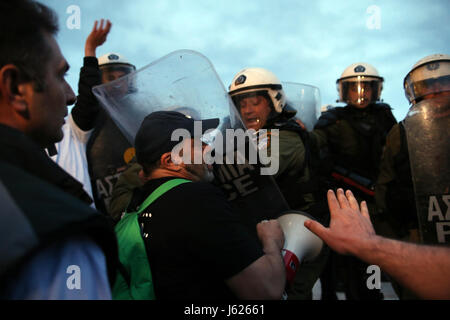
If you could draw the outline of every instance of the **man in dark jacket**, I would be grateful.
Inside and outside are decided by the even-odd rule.
[[[67,106],[74,103],[76,97],[64,77],[69,68],[54,37],[58,29],[54,13],[47,7],[31,0],[22,0],[13,2],[0,1],[0,143],[2,151],[0,155],[0,197],[3,208],[0,213],[0,235],[2,244],[0,264],[0,297],[6,299],[110,299],[110,289],[108,281],[114,281],[117,247],[114,234],[104,217],[81,201],[86,199],[86,194],[79,183],[52,161],[43,150],[63,139],[62,127],[67,111]]]

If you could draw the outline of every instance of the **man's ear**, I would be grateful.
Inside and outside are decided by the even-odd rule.
[[[30,93],[30,90],[33,90],[33,86],[32,82],[25,82],[20,80],[20,70],[16,66],[12,64],[4,65],[0,70],[0,94],[3,100],[10,104],[16,112],[22,114],[27,113],[28,109],[28,102],[27,98]]]
[[[167,152],[162,155],[160,159],[161,163],[161,168],[165,168],[174,171],[180,171],[182,168],[181,164],[175,164],[172,158],[171,152]]]

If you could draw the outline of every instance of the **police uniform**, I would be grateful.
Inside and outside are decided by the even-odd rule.
[[[109,204],[111,198],[113,187],[120,175],[125,170],[127,165],[126,158],[127,153],[134,154],[134,149],[131,144],[120,131],[111,118],[106,112],[102,111],[98,119],[96,126],[87,146],[87,157],[93,189],[94,198],[97,208],[103,212],[108,212]]]
[[[143,184],[139,177],[139,173],[142,168],[142,166],[136,162],[134,157],[133,160],[128,164],[127,168],[121,175],[118,179],[113,189],[109,208],[109,212],[115,221],[120,220],[121,216],[125,211],[131,199],[133,190],[134,189],[143,185]]]
[[[240,106],[239,100],[256,95],[263,96],[269,101],[271,110],[262,129],[268,129],[272,138],[276,133],[271,129],[278,129],[279,147],[279,155],[270,155],[279,161],[278,171],[274,175],[275,180],[290,209],[305,211],[320,221],[323,216],[317,205],[317,186],[314,182],[314,177],[311,171],[311,154],[309,139],[307,133],[292,119],[295,114],[288,105],[282,84],[275,74],[263,68],[247,68],[236,74],[231,84],[229,93],[234,101],[235,105]],[[303,300],[312,299],[312,289],[322,271],[327,256],[323,254],[312,263],[303,263],[296,274],[293,282],[287,289],[288,299]],[[275,212],[280,215],[283,212]],[[327,251],[323,249],[322,253]]]
[[[86,151],[94,198],[97,209],[105,213],[109,213],[109,203],[111,199],[112,189],[118,178],[125,169],[128,162],[134,157],[134,149],[131,144],[126,138],[108,114],[103,109],[99,109],[98,115],[95,119],[95,128],[87,144]],[[108,53],[98,58],[99,66],[98,75],[102,75],[104,82],[113,80],[116,76],[112,74],[117,71],[122,73],[127,74],[135,70],[134,65],[130,64],[126,58],[122,55],[117,53]],[[131,85],[126,88],[124,93],[132,91],[134,89]]]
[[[419,242],[418,220],[417,219],[413,185],[405,131],[403,124],[401,122],[393,126],[386,139],[386,144],[380,166],[380,170],[375,189],[375,197],[377,208],[392,228],[392,233],[384,235],[401,240],[411,242]],[[419,299],[412,292],[401,286],[396,281],[391,281],[393,288],[400,299]]]
[[[394,238],[418,242],[418,223],[417,219],[412,179],[405,130],[402,122],[393,126],[386,139],[386,145],[383,154],[380,166],[380,170],[375,189],[375,198],[378,211],[385,217],[394,230]]]
[[[338,166],[373,183],[377,177],[380,160],[387,133],[396,122],[389,105],[382,103],[373,103],[362,109],[359,109],[348,105],[344,107],[338,107],[325,112],[320,118],[311,134],[311,138],[321,149],[329,168]],[[365,282],[362,278],[365,273],[364,265],[355,260],[349,264],[354,269],[354,274],[349,273],[350,287],[347,291],[347,299],[371,298],[372,295],[365,286]],[[360,189],[334,181],[333,183],[335,188],[351,189],[359,201],[366,200],[376,229],[382,228],[382,224],[377,223],[375,206],[372,194],[368,194],[363,191],[374,191],[372,190]],[[359,273],[359,279],[354,278]]]

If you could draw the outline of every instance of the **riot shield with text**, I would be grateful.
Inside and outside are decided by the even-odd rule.
[[[418,219],[422,242],[430,244],[450,244],[450,129],[450,96],[425,100],[411,107],[404,122],[406,134],[416,201]]]
[[[321,102],[320,91],[318,88],[313,86],[299,83],[289,82],[282,82],[282,86],[287,98],[287,102],[289,106],[297,111],[295,117],[301,120],[306,127],[308,131],[312,131],[320,115]]]
[[[239,113],[233,105],[230,109],[230,125],[221,129],[223,140],[222,146],[218,141],[214,144],[215,158],[214,171],[217,184],[224,190],[235,209],[240,212],[246,224],[253,228],[261,220],[278,218],[281,214],[290,209],[272,176],[277,172],[279,163],[276,156],[279,150],[278,134],[264,130],[255,131],[246,129]]]
[[[95,87],[93,91],[103,107],[127,138],[133,143],[136,134],[144,118],[153,111],[179,111],[195,119],[219,118],[220,123],[217,129],[207,132],[202,139],[211,146],[211,152],[205,155],[203,160],[213,166],[216,184],[223,189],[234,208],[241,213],[242,218],[253,230],[256,223],[264,219],[276,218],[284,211],[289,209],[270,172],[276,169],[276,161],[272,161],[266,151],[276,145],[275,138],[271,139],[261,132],[247,132],[239,114],[236,110],[224,86],[210,61],[199,53],[187,50],[180,50],[167,55],[133,73],[112,82]],[[129,83],[133,83],[133,90],[123,90]]]

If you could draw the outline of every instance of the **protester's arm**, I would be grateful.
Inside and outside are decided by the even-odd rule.
[[[257,225],[258,236],[263,246],[264,255],[237,274],[226,280],[227,284],[239,299],[281,299],[285,286],[285,281],[286,277],[283,259],[281,253],[284,243],[284,237],[283,232],[277,220],[271,220],[262,222]]]
[[[305,226],[320,237],[335,251],[342,254],[351,254],[370,264],[378,265],[384,271],[389,274],[401,284],[413,291],[422,298],[429,299],[450,299],[450,279],[447,274],[450,269],[450,248],[419,245],[384,238],[376,235],[370,220],[366,203],[362,202],[360,208],[352,193],[348,190],[345,195],[342,189],[338,189],[336,197],[333,191],[328,191],[327,195],[331,215],[330,228],[325,228],[320,223],[310,220],[305,222]]]
[[[104,26],[104,21],[105,20],[101,19],[100,26],[98,26],[98,21],[95,21],[93,29],[89,35],[86,40],[85,47],[85,57],[96,57],[96,49],[100,46],[106,41],[107,37],[112,25],[110,21],[106,19],[106,23]]]
[[[78,127],[84,131],[90,130],[94,128],[96,118],[100,110],[99,104],[96,98],[92,92],[92,88],[97,85],[101,84],[101,79],[100,72],[96,55],[96,48],[100,46],[105,42],[111,27],[111,24],[108,19],[105,25],[102,18],[99,28],[98,24],[96,20],[93,29],[86,40],[85,47],[85,54],[83,67],[81,68],[78,89],[79,94],[75,105],[72,111],[72,116],[75,123]]]

